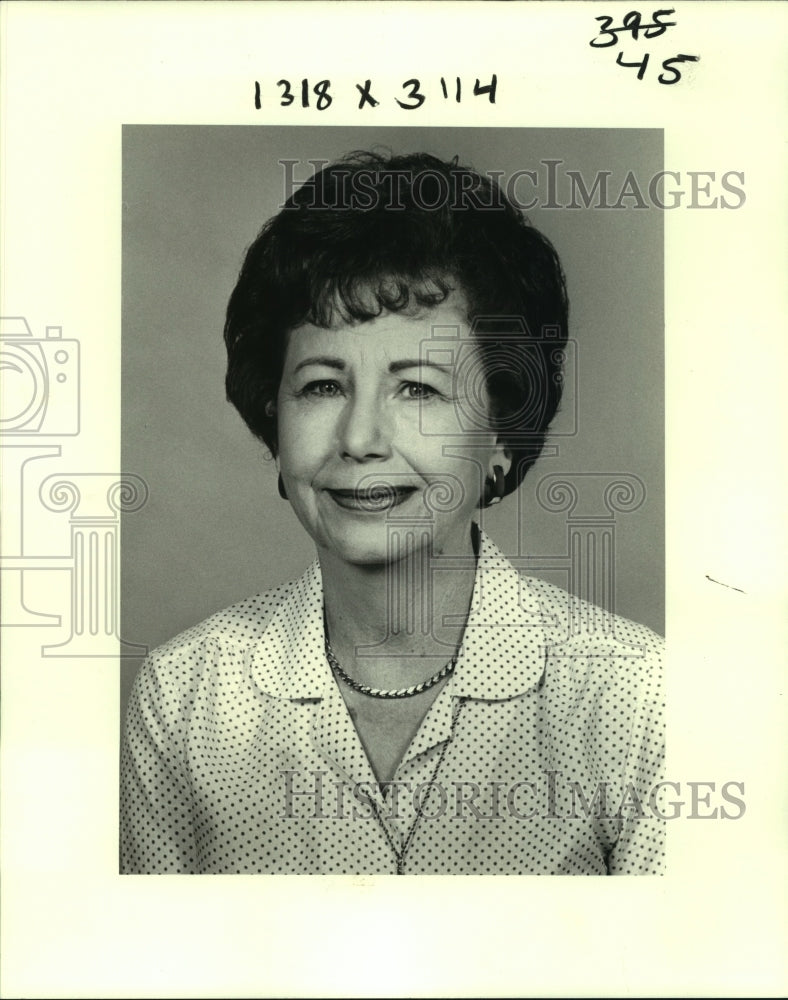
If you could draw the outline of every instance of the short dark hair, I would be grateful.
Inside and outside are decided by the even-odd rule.
[[[464,294],[493,410],[493,425],[512,454],[512,467],[506,478],[505,493],[513,492],[538,456],[561,398],[563,350],[567,340],[568,303],[562,266],[552,245],[504,195],[494,178],[424,153],[397,156],[359,151],[323,168],[291,195],[280,212],[266,223],[247,252],[228,305],[224,333],[228,356],[226,392],[248,426],[275,456],[277,447],[276,403],[288,332],[305,323],[330,328],[337,320],[362,323],[383,313],[439,305],[457,286]]]

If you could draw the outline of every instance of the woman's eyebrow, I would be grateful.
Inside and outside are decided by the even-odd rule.
[[[435,370],[450,376],[453,374],[453,370],[450,366],[446,366],[438,363],[422,359],[407,359],[393,362],[389,366],[389,372],[396,373],[408,369],[416,368],[421,369],[426,368]]]
[[[325,356],[316,356],[304,359],[297,364],[294,369],[294,373],[308,366],[313,365],[331,368],[341,371],[345,371],[346,364],[343,360],[335,357]]]

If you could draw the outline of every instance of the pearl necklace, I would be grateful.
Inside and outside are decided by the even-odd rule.
[[[365,695],[378,698],[389,699],[404,698],[419,694],[429,689],[453,673],[457,663],[458,653],[454,654],[447,664],[437,673],[431,677],[417,684],[407,688],[387,690],[374,688],[360,683],[349,676],[340,665],[326,636],[325,643],[325,651],[327,659],[334,673],[346,684],[353,689]]]

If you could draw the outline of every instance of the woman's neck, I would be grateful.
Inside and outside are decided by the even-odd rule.
[[[473,592],[475,577],[475,554],[469,533],[467,551],[451,555],[431,553],[428,549],[418,549],[390,562],[371,565],[351,565],[328,552],[320,552],[327,628],[332,648],[344,667],[359,680],[377,683],[384,677],[414,682],[439,669],[454,653],[460,644]]]

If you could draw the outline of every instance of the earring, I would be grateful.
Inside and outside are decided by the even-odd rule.
[[[485,483],[485,506],[491,506],[500,502],[504,496],[505,490],[505,477],[503,468],[497,465],[493,467],[493,475],[492,480],[488,477]]]
[[[288,499],[285,489],[281,473],[278,476],[278,490],[279,494],[282,499]]]

